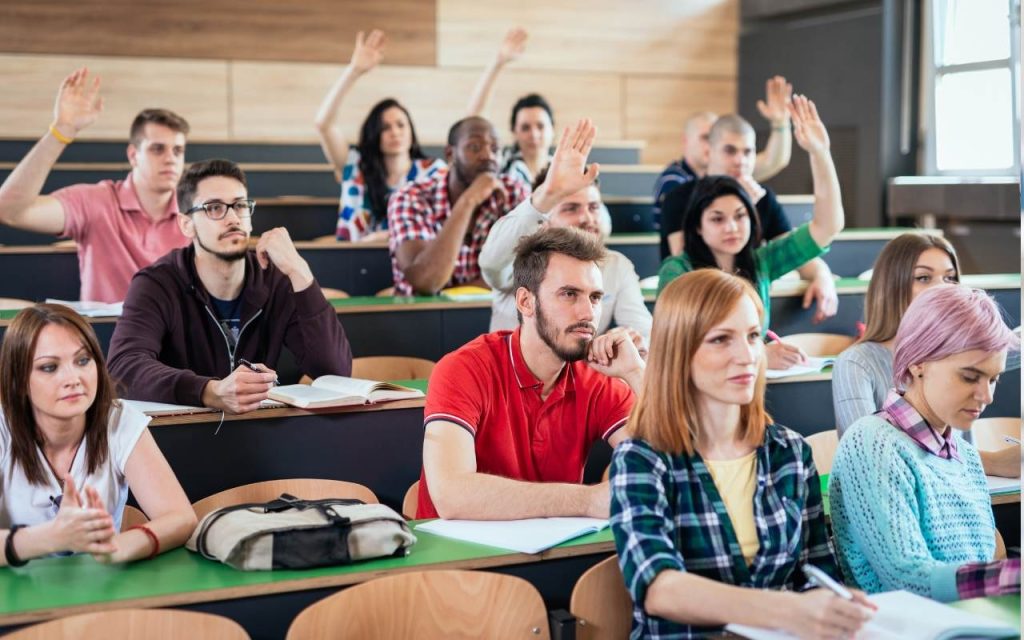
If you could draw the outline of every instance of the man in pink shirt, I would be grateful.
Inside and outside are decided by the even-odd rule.
[[[148,109],[140,112],[132,123],[127,154],[132,169],[125,180],[73,185],[59,190],[50,195],[40,195],[46,178],[64,149],[83,130],[97,120],[102,110],[98,77],[91,78],[86,68],[71,73],[62,83],[54,106],[54,120],[48,131],[17,166],[0,187],[0,223],[31,231],[71,237],[77,243],[81,284],[80,299],[107,302],[123,301],[133,274],[170,251],[189,244],[177,225],[175,189],[184,167],[184,151],[189,125],[183,118],[165,109]],[[39,298],[46,297],[48,292],[40,291]]]

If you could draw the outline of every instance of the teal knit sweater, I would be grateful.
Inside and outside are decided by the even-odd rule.
[[[869,593],[903,589],[941,601],[957,600],[956,570],[966,562],[989,562],[995,553],[994,522],[986,480],[976,449],[957,435],[957,448],[963,461],[942,459],[920,448],[908,435],[878,416],[861,417],[843,436],[835,456],[830,481],[831,515],[841,567],[848,581]]]

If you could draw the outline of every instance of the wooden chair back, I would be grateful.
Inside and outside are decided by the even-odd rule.
[[[578,580],[572,592],[570,603],[570,612],[577,619],[576,636],[577,640],[616,640],[629,637],[632,619],[632,602],[631,597],[625,586],[617,556],[611,556],[586,571]]]
[[[125,506],[122,516],[121,527],[121,531],[123,532],[128,530],[135,526],[145,524],[149,522],[149,519],[144,512],[137,508],[130,506]]]
[[[428,379],[435,365],[433,361],[421,358],[400,356],[371,356],[367,357],[354,358],[352,364],[352,377],[373,380],[397,380]]]
[[[819,474],[830,474],[831,468],[838,444],[838,431],[834,429],[826,431],[819,432],[805,438],[812,449],[812,454],[816,469]]]
[[[330,300],[335,299],[343,299],[351,297],[347,292],[339,289],[325,287],[321,287],[321,290],[326,299]]]
[[[800,333],[782,337],[783,342],[798,346],[806,352],[808,356],[815,357],[836,356],[855,343],[856,337],[842,334],[820,333]]]
[[[995,542],[996,548],[993,560],[1003,560],[1007,558],[1007,550],[1002,536],[998,529],[995,529]]]
[[[376,495],[364,485],[345,481],[301,478],[265,481],[240,486],[225,490],[202,499],[192,504],[197,517],[201,519],[209,512],[227,506],[256,502],[268,502],[285,493],[304,499],[348,498],[359,499],[366,503],[379,503]]]
[[[29,300],[14,298],[6,298],[0,297],[0,310],[20,310],[34,305],[35,303]]]
[[[213,614],[171,609],[122,609],[75,615],[51,620],[15,631],[4,637],[14,640],[61,640],[67,638],[103,638],[107,640],[125,640],[143,638],[150,640],[176,640],[183,637],[192,640],[248,640],[250,636],[239,624],[228,618]]]
[[[1024,427],[1024,420],[1016,417],[999,417],[997,418],[980,418],[973,423],[971,430],[975,447],[980,450],[992,451],[1001,449],[1012,445],[1004,440],[1005,435],[1020,440],[1022,435],[1022,427]]]
[[[417,479],[409,488],[405,494],[402,505],[402,515],[407,519],[415,519],[418,508],[419,482]]]
[[[330,596],[308,607],[295,618],[287,633],[287,640],[309,640],[345,638],[374,638],[380,640],[419,638],[474,639],[550,639],[546,608],[540,594],[529,582],[517,577],[483,571],[433,570],[398,574],[371,580]]]

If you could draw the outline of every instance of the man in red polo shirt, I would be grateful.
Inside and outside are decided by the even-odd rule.
[[[603,293],[599,262],[604,256],[603,246],[593,235],[570,228],[545,228],[519,242],[513,267],[516,304],[522,322],[517,330],[487,333],[441,359],[432,373],[426,404],[423,461],[417,516],[484,520],[556,516],[609,516],[609,485],[581,485],[584,467],[591,446],[600,438],[613,446],[626,437],[625,424],[642,381],[644,362],[636,345],[644,342],[634,330],[614,329],[598,337],[596,325]],[[560,143],[544,186],[535,194],[536,204],[548,197],[555,203],[593,183],[597,167],[584,168],[594,129],[586,120],[568,137],[572,144]]]

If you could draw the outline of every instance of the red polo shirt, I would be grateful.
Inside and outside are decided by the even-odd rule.
[[[566,363],[548,398],[541,400],[543,385],[526,366],[520,347],[520,332],[518,328],[515,332],[501,331],[483,335],[442,358],[432,372],[425,408],[425,426],[436,419],[459,424],[474,436],[478,472],[526,481],[580,483],[591,446],[599,439],[607,439],[626,423],[635,395],[623,381],[600,374],[583,362]],[[421,471],[417,518],[438,517],[429,493],[425,476]]]

